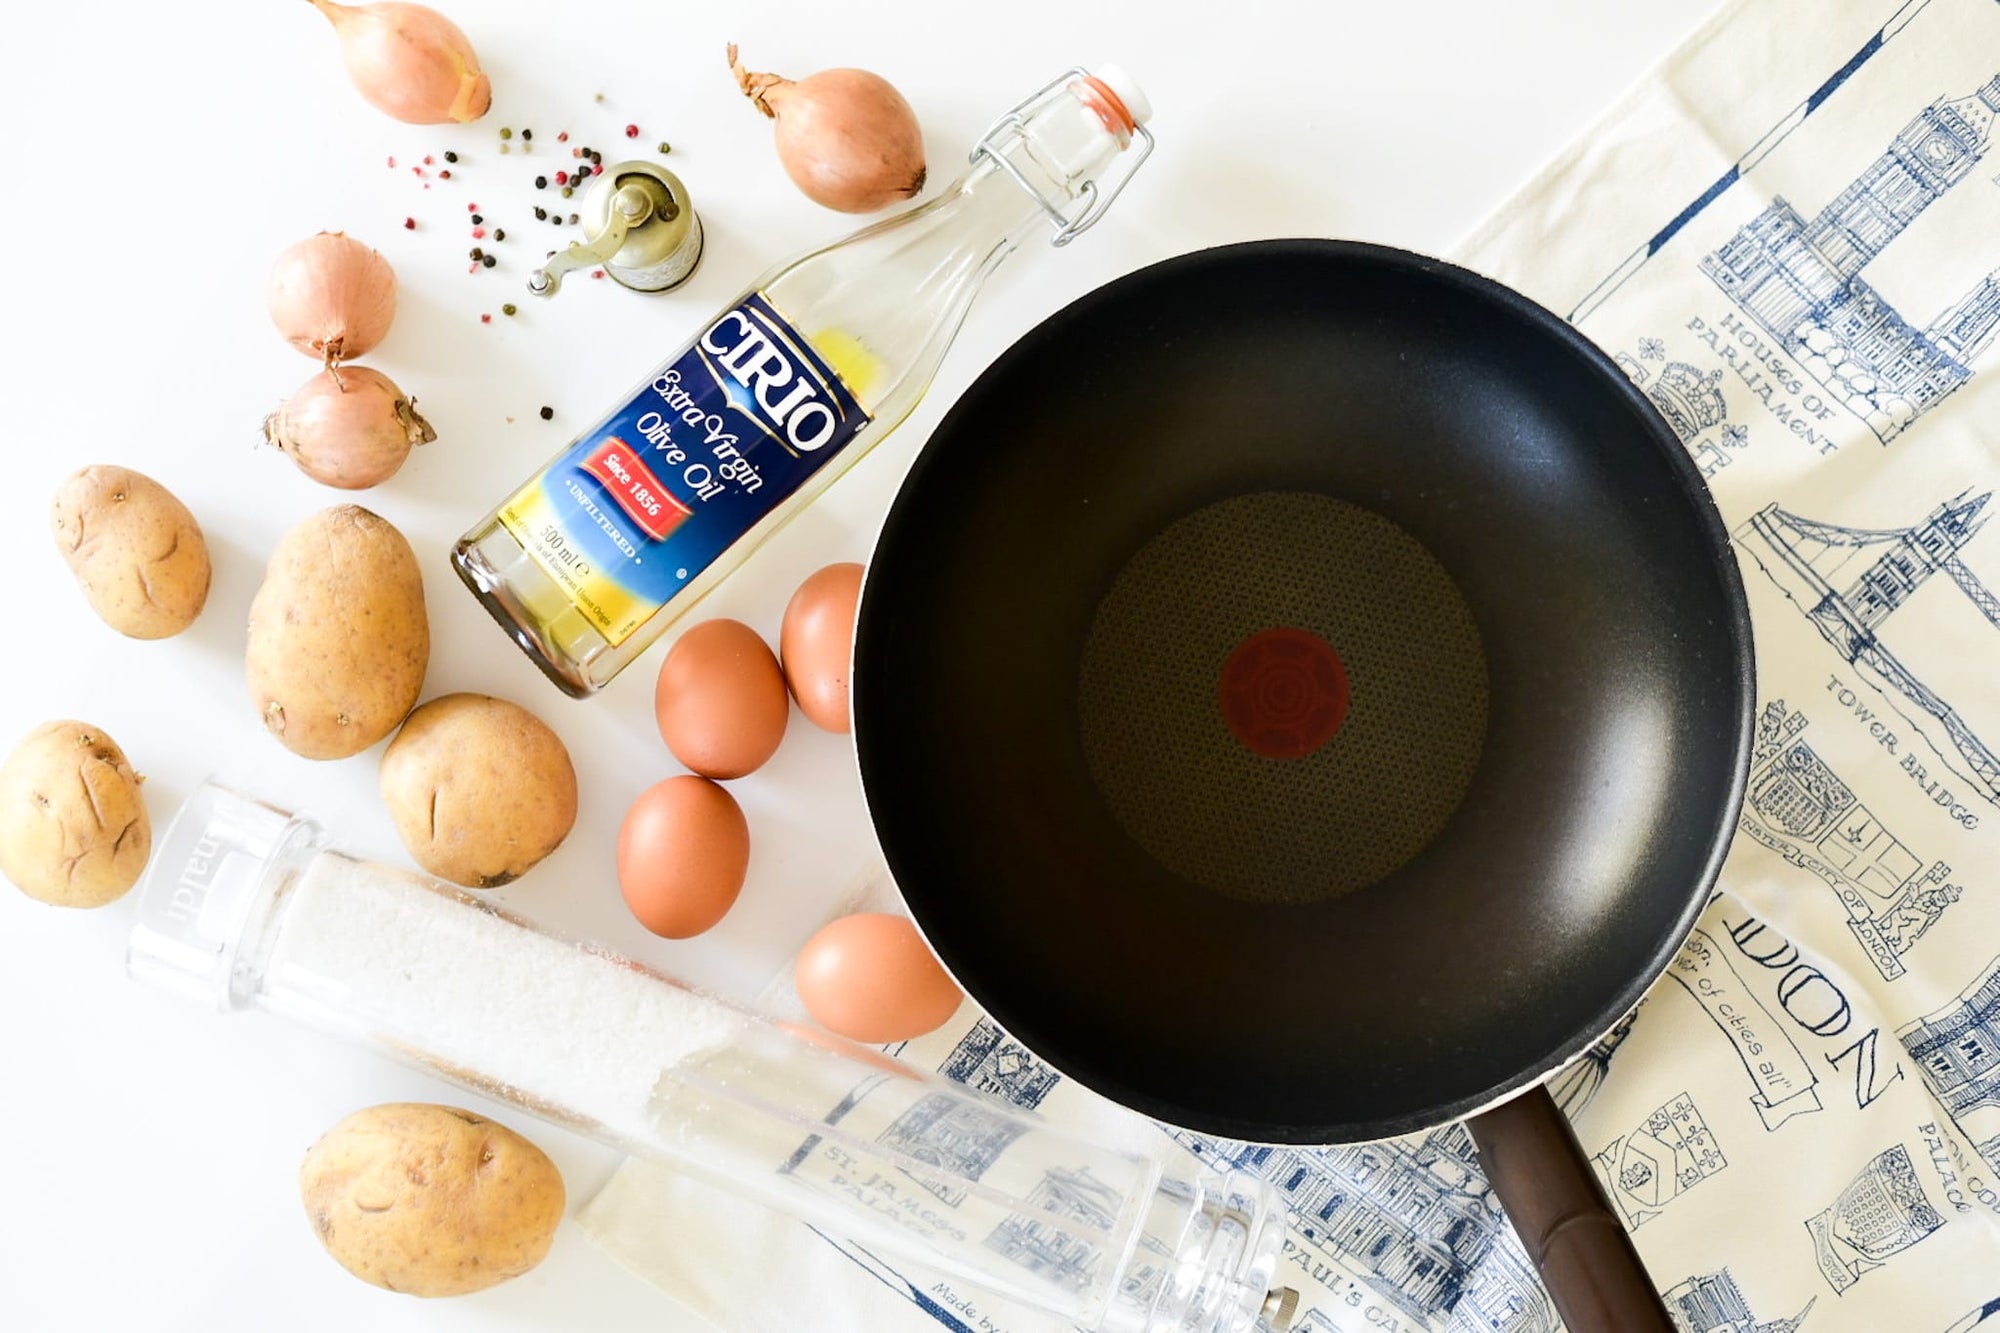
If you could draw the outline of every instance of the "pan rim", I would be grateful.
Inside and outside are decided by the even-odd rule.
[[[1400,247],[1334,238],[1290,237],[1235,242],[1198,249],[1133,269],[1064,305],[1024,332],[982,369],[938,422],[915,456],[874,533],[860,595],[849,693],[854,763],[888,874],[925,943],[953,980],[1001,1030],[1061,1076],[1173,1130],[1252,1143],[1292,1146],[1359,1145],[1429,1131],[1472,1117],[1543,1083],[1585,1057],[1592,1046],[1633,1012],[1686,944],[1715,895],[1747,790],[1755,714],[1755,652],[1747,596],[1727,525],[1704,479],[1659,409],[1600,347],[1572,324],[1517,290],[1453,262]],[[881,835],[892,780],[884,774],[881,793],[870,779],[871,730],[863,720],[866,666],[877,561],[885,542],[912,505],[917,482],[941,455],[937,445],[977,385],[1026,353],[1024,349],[1053,326],[1072,322],[1141,281],[1155,281],[1183,270],[1289,253],[1321,261],[1354,262],[1413,273],[1490,304],[1561,346],[1626,404],[1677,481],[1703,538],[1721,597],[1717,611],[1736,647],[1729,682],[1736,696],[1726,714],[1734,730],[1732,761],[1701,866],[1670,929],[1608,1002],[1547,1054],[1480,1092],[1399,1115],[1364,1121],[1272,1122],[1236,1114],[1189,1114],[1191,1108],[1095,1074],[1084,1078],[1016,1032],[1003,1011],[1011,1006],[967,987],[950,951],[940,948],[905,892],[897,855]]]

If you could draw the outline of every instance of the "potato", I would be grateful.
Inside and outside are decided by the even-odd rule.
[[[325,509],[291,529],[274,551],[250,612],[247,671],[252,696],[266,728],[291,751],[310,759],[339,759],[358,753],[391,734],[416,702],[427,670],[430,642],[420,570],[409,544],[390,522],[356,505]]]
[[[100,465],[83,468],[69,477],[57,492],[52,513],[52,531],[63,557],[98,616],[119,633],[138,639],[160,639],[180,633],[198,617],[210,589],[210,558],[200,527],[186,506],[160,484],[141,473],[116,466]]]
[[[381,759],[380,788],[403,842],[417,862],[433,874],[467,887],[490,888],[510,883],[556,849],[571,830],[577,813],[577,782],[571,760],[560,738],[533,714],[513,703],[479,694],[457,693],[431,700],[412,713]]]
[[[151,853],[150,822],[140,789],[143,779],[135,773],[118,745],[103,731],[78,721],[48,722],[29,734],[0,765],[0,872],[28,895],[55,906],[95,908],[117,900],[137,882]]]
[[[356,1277],[388,1290],[426,1297],[461,1295],[485,1289],[529,1271],[546,1256],[565,1209],[565,1189],[559,1170],[536,1145],[506,1127],[469,1111],[439,1105],[399,1102],[362,1109],[333,1126],[307,1153],[300,1172],[301,1194],[310,1222],[330,1255]]]

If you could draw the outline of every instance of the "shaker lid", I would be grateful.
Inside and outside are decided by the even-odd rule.
[[[318,847],[325,839],[318,825],[211,782],[192,792],[156,848],[138,895],[138,917],[128,945],[127,971],[133,977],[176,990],[225,1010],[249,998],[238,982],[239,959],[265,920],[257,910],[274,890],[293,853]]]

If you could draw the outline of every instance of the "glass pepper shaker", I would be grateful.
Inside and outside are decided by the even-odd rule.
[[[1272,1289],[1284,1218],[1267,1183],[1242,1174],[1178,1174],[1161,1156],[1084,1140],[1019,1107],[923,1072],[876,1051],[705,995],[631,960],[564,939],[441,881],[335,851],[321,825],[212,784],[195,791],[160,844],[142,890],[127,960],[130,973],[228,1011],[259,1007],[331,1032],[633,1154],[658,1158],[835,1233],[1089,1327],[1128,1333],[1283,1333],[1296,1295]]]

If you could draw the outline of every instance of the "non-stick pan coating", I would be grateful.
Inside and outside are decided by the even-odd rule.
[[[1060,1070],[1161,1120],[1234,1138],[1315,1143],[1386,1137],[1455,1119],[1547,1073],[1618,1021],[1669,962],[1707,898],[1742,794],[1752,694],[1747,613],[1724,530],[1674,434],[1639,390],[1567,324],[1502,287],[1451,266],[1377,246],[1290,240],[1208,250],[1142,270],[1075,303],[1026,336],[968,390],[925,447],[889,516],[868,575],[856,644],[855,725],[867,797],[896,881],[942,960],[1001,1024]],[[1176,523],[1260,495],[1311,541],[1319,496],[1352,521],[1355,559],[1375,559],[1368,523],[1428,554],[1460,597],[1477,645],[1444,681],[1483,730],[1424,842],[1384,875],[1269,884],[1268,866],[1229,882],[1229,867],[1255,851],[1204,861],[1191,840],[1115,786],[1118,737],[1151,743],[1130,718],[1106,731],[1086,648],[1121,576]],[[1190,626],[1253,608],[1282,562],[1263,549],[1252,579],[1225,552],[1187,572]],[[1371,690],[1418,705],[1429,680],[1422,665],[1391,682],[1354,675],[1354,718]],[[1113,655],[1092,672],[1130,670],[1122,698],[1141,697],[1158,663]],[[1160,800],[1200,802],[1199,764]],[[1311,595],[1346,599],[1367,589],[1351,581]],[[1410,632],[1448,617],[1439,601]]]

